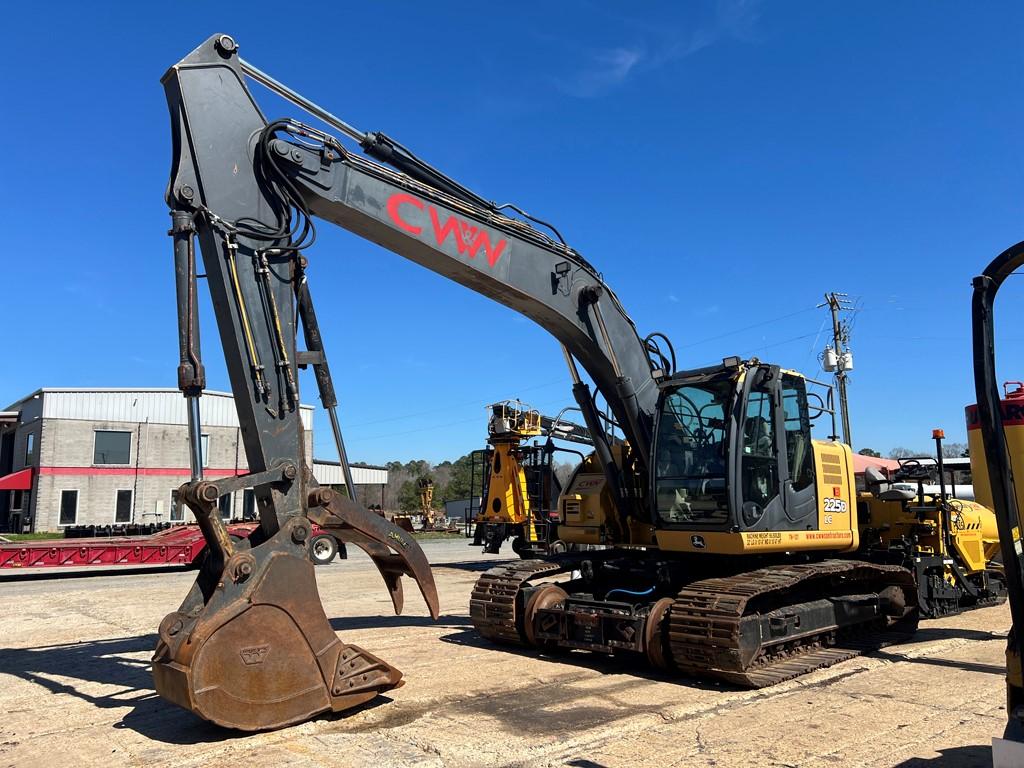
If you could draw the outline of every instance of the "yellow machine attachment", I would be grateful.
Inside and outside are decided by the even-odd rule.
[[[518,444],[499,442],[493,445],[488,483],[488,495],[481,508],[477,522],[490,523],[508,523],[516,525],[531,524],[530,502],[527,490],[525,473],[517,457]]]
[[[487,489],[487,497],[480,510],[477,522],[522,525],[531,523],[530,505],[525,472],[520,461],[520,445],[524,440],[541,435],[541,418],[538,411],[530,409],[518,401],[507,400],[487,406],[492,412],[488,424],[488,442],[492,448]]]
[[[483,546],[485,551],[496,555],[505,539],[513,539],[513,550],[524,556],[536,550],[546,550],[549,542],[547,521],[537,516],[545,514],[543,498],[558,494],[544,493],[544,486],[552,482],[549,452],[542,446],[524,444],[528,439],[542,435],[542,416],[519,401],[507,400],[487,406],[491,413],[488,424],[489,466],[485,486],[485,497],[475,520],[474,545]],[[531,493],[531,473],[536,489]]]

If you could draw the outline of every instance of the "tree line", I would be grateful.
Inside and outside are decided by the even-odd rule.
[[[891,449],[886,458],[895,459],[918,457],[934,457],[934,448],[927,450],[915,450],[902,446],[898,446]],[[969,458],[968,444],[957,442],[945,442],[942,447],[943,458]],[[870,448],[862,448],[857,452],[861,455],[877,458],[882,458],[882,453]]]
[[[420,479],[429,479],[433,484],[433,508],[443,510],[445,502],[472,498],[480,495],[483,483],[483,477],[490,469],[478,451],[474,459],[474,454],[466,454],[454,460],[447,460],[434,464],[426,460],[390,461],[384,465],[388,472],[388,481],[382,492],[380,486],[357,486],[357,498],[364,506],[376,508],[379,504],[386,512],[414,512],[420,510]],[[556,461],[553,468],[560,481],[565,484],[575,465]]]

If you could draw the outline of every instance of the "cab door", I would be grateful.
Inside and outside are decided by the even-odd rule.
[[[805,381],[801,377],[790,374],[781,373],[779,387],[780,403],[778,424],[781,434],[780,446],[783,476],[782,482],[786,516],[793,528],[807,529],[816,527],[817,505],[813,450]]]
[[[734,445],[737,451],[738,479],[735,498],[739,512],[737,522],[743,530],[777,530],[786,517],[783,489],[784,467],[780,443],[778,368],[760,367],[749,371],[745,379]]]

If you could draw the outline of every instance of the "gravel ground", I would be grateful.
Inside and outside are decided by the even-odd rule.
[[[441,597],[441,619],[432,622],[414,589],[407,589],[407,614],[397,617],[374,566],[360,554],[316,570],[327,615],[344,640],[361,645],[403,670],[408,684],[353,714],[327,717],[273,733],[241,735],[216,728],[157,698],[153,691],[148,662],[160,618],[179,604],[195,574],[181,571],[3,582],[0,605],[0,766],[88,765],[203,766],[243,763],[248,766],[609,766],[866,766],[991,766],[990,742],[1004,725],[1003,649],[1010,618],[1006,607],[988,608],[945,620],[924,622],[914,642],[856,659],[762,691],[747,691],[659,675],[633,664],[575,653],[553,659],[495,649],[477,638],[468,619],[468,596],[478,572],[497,560],[457,541],[425,541]]]

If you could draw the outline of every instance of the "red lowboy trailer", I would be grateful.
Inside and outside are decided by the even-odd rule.
[[[206,543],[198,526],[193,524],[175,526],[149,536],[129,536],[98,538],[62,538],[0,543],[0,569],[14,569],[60,567],[74,568],[81,567],[173,565],[187,566],[195,563],[205,549]],[[337,555],[346,557],[344,545],[329,533],[314,525],[310,543],[313,560],[318,564],[329,562]],[[256,523],[232,523],[228,525],[229,534],[245,539],[257,527]]]

